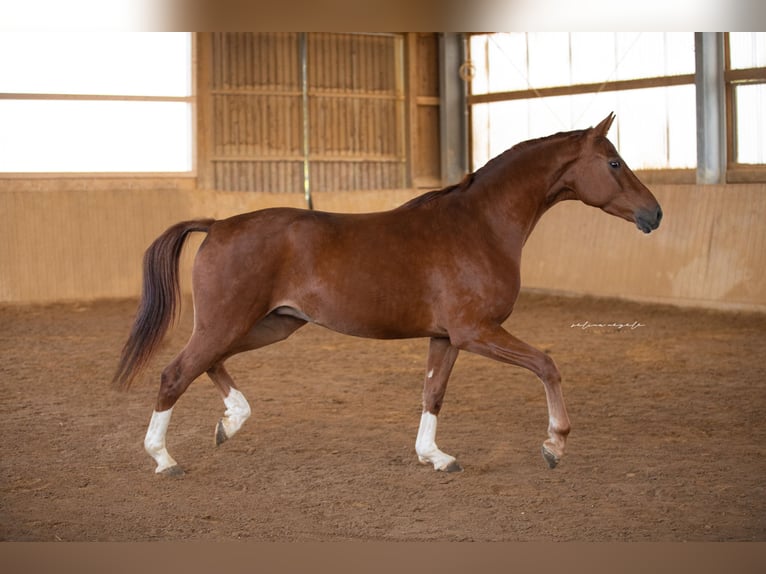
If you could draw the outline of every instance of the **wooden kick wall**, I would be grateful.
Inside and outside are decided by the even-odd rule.
[[[525,247],[522,264],[522,283],[525,288],[718,308],[766,311],[766,184],[737,184],[716,186],[672,185],[651,187],[663,206],[665,217],[659,230],[647,236],[631,224],[574,201],[559,204],[542,218]],[[302,193],[250,193],[196,190],[181,185],[164,189],[89,189],[85,186],[51,191],[3,190],[0,185],[0,211],[4,219],[0,231],[0,302],[43,302],[137,296],[140,288],[140,267],[143,250],[165,227],[182,219],[206,216],[221,217],[258,208],[280,205],[300,207],[305,204]],[[407,189],[348,192],[318,192],[315,198],[317,209],[358,212],[392,208],[419,192]],[[188,290],[188,267],[196,245],[193,240],[184,258],[184,290]]]
[[[621,297],[635,300],[717,308],[766,311],[766,184],[732,184],[728,185],[649,185],[663,207],[664,217],[660,228],[649,235],[644,235],[631,223],[616,218],[578,202],[564,202],[545,214],[525,246],[522,267],[522,280],[526,287],[599,296]]]

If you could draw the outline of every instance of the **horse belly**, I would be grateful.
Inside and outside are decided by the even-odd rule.
[[[437,336],[444,332],[435,324],[433,302],[425,298],[422,286],[415,286],[401,278],[397,281],[383,275],[371,276],[357,270],[336,275],[331,282],[317,277],[305,277],[305,284],[313,285],[309,290],[295,289],[303,292],[295,297],[290,297],[280,302],[280,313],[292,315],[341,333],[361,337],[385,339]]]
[[[288,257],[281,260],[275,303],[286,312],[341,333],[370,338],[405,338],[435,335],[439,330],[434,321],[434,298],[429,286],[428,261],[433,258],[427,253],[429,244],[422,235],[413,231],[416,226],[406,218],[391,219],[383,214],[349,215],[314,214],[313,218],[305,217],[293,222],[287,234]]]

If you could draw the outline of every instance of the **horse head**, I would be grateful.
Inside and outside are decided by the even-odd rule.
[[[615,147],[606,136],[615,116],[612,112],[596,126],[584,131],[583,136],[585,140],[580,157],[568,170],[566,186],[574,192],[575,196],[585,204],[597,207],[608,213],[632,222],[644,233],[649,233],[658,228],[663,215],[661,207],[651,192],[639,180],[620,156]]]

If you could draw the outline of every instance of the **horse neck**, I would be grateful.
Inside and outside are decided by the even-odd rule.
[[[481,188],[484,201],[477,202],[482,208],[488,223],[500,234],[507,234],[511,227],[524,244],[542,215],[552,206],[562,200],[574,199],[574,195],[563,187],[562,176],[580,156],[580,146],[571,144],[572,138],[556,139],[548,138],[519,149],[512,148],[494,159],[475,175],[476,184]]]

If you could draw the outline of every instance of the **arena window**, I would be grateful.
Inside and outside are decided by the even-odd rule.
[[[192,63],[193,35],[186,33],[14,32],[0,34],[0,169],[3,175],[66,174],[78,173],[129,174],[143,173],[188,175],[193,172],[194,102]]]
[[[595,125],[609,110],[617,113],[617,120],[610,135],[621,152],[642,175],[651,182],[694,183],[697,160],[697,142],[695,76],[695,38],[693,33],[511,33],[473,34],[468,37],[468,65],[461,70],[468,84],[471,162],[474,169],[516,142],[551,133]],[[728,181],[757,180],[763,178],[766,153],[763,142],[766,130],[766,70],[764,66],[766,33],[733,33],[725,35],[727,67],[725,71]]]
[[[726,84],[728,161],[729,181],[766,180],[766,32],[732,32],[726,34],[727,39],[725,60],[726,64],[725,79]]]

